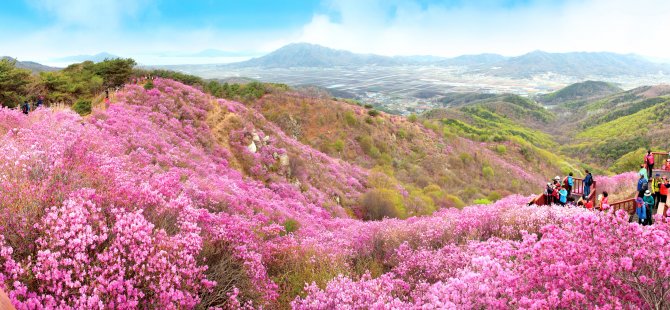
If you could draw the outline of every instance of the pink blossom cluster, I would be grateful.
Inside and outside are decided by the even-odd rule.
[[[555,224],[545,225],[535,233],[521,231],[521,238],[506,239],[502,238],[474,239],[434,246],[404,242],[387,261],[392,270],[374,279],[367,275],[357,279],[339,276],[322,289],[313,284],[306,286],[308,294],[305,298],[297,298],[292,304],[295,309],[331,309],[335,307],[353,309],[470,309],[474,308],[495,309],[521,308],[526,309],[587,308],[617,309],[626,308],[665,308],[670,304],[666,291],[670,288],[670,261],[669,250],[670,224],[662,223],[646,227],[628,222],[628,215],[622,212],[616,215],[581,211],[555,220]],[[541,209],[555,209],[560,207],[552,206]]]
[[[636,172],[627,172],[612,176],[595,176],[594,179],[597,183],[598,192],[606,191],[611,194],[614,193],[629,193],[635,191],[639,177],[639,174]]]

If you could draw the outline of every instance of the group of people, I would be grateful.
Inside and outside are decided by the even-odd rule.
[[[568,205],[574,205],[576,200],[572,197],[572,193],[574,185],[574,179],[573,174],[571,171],[566,177],[562,179],[557,175],[551,182],[548,182],[544,193],[547,198],[547,203],[552,204],[558,204],[563,206]],[[593,208],[592,200],[586,198],[590,195],[591,187],[593,184],[593,178],[589,170],[585,170],[586,175],[583,181],[583,197],[577,202],[587,208]]]
[[[27,114],[32,110],[30,109],[34,110],[42,106],[43,104],[43,96],[40,96],[34,104],[29,103],[28,100],[25,100],[20,106],[21,111],[25,114]]]
[[[653,214],[657,214],[660,203],[665,205],[670,187],[670,181],[667,176],[656,173],[653,178],[650,178],[653,172],[654,162],[654,156],[650,149],[644,157],[644,163],[640,165],[639,178],[637,185],[636,212],[639,223],[643,225],[648,225],[652,224],[652,220]],[[670,171],[670,158],[669,157],[661,168],[665,171]],[[663,215],[668,217],[668,208],[664,207]]]

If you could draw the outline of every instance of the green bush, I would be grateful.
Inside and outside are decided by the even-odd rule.
[[[92,110],[92,105],[90,100],[80,99],[72,106],[72,109],[76,112],[82,116],[84,116],[90,114]]]
[[[408,116],[408,120],[413,123],[414,123],[418,120],[418,116],[416,114],[412,114]]]
[[[406,139],[408,135],[406,131],[403,129],[399,129],[397,133],[397,137],[401,139]]]
[[[285,220],[283,225],[285,229],[285,232],[286,234],[295,232],[300,228],[300,224],[297,220],[288,218],[290,219],[288,219]]]
[[[482,199],[477,199],[472,202],[475,204],[483,204],[483,205],[487,204],[491,204],[493,202],[485,198],[480,198]]]
[[[345,147],[345,143],[343,140],[339,139],[338,139],[334,141],[332,145],[333,149],[338,152],[342,152],[343,151]]]
[[[505,154],[507,150],[506,146],[504,145],[498,145],[495,147],[495,151],[499,154]]]
[[[499,192],[495,191],[493,191],[489,193],[487,197],[487,200],[494,201],[496,201],[502,198],[502,196]]]
[[[144,88],[146,90],[150,90],[154,88],[154,85],[152,80],[150,79],[145,83]]]
[[[377,158],[381,156],[381,152],[379,150],[374,144],[374,143],[373,139],[369,136],[365,135],[366,136],[361,136],[357,139],[361,148],[365,154],[369,155],[373,158]]]
[[[365,220],[380,220],[384,218],[405,218],[405,208],[403,204],[402,197],[397,191],[389,189],[372,189],[364,194],[361,198],[360,204],[363,212],[363,216]]]
[[[349,111],[346,111],[344,114],[345,123],[349,126],[355,126],[359,123],[353,112]]]
[[[486,165],[482,167],[482,174],[485,178],[490,179],[494,177],[494,172],[493,168],[487,165]]]
[[[375,110],[369,110],[368,113],[369,116],[374,117],[378,116],[380,113],[379,111]]]
[[[363,106],[367,109],[372,109],[374,106],[370,104],[366,104]]]
[[[462,164],[470,164],[473,160],[472,156],[468,153],[462,153],[459,155],[459,159],[464,163]]]
[[[420,190],[413,190],[409,193],[409,197],[407,199],[406,208],[409,215],[413,216],[424,215],[428,215],[432,214],[435,210],[435,204],[432,198]]]

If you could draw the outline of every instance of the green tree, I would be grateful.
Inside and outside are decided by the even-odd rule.
[[[72,106],[72,109],[79,114],[83,116],[86,115],[90,114],[92,110],[92,105],[90,100],[80,99]]]
[[[21,99],[27,95],[27,86],[31,80],[31,75],[29,71],[21,69],[15,67],[15,61],[7,59],[0,59],[0,105],[12,108],[17,106]]]
[[[108,87],[106,88],[121,86],[125,84],[133,74],[133,69],[137,62],[130,58],[124,59],[118,58],[116,59],[107,59],[94,65],[95,74],[96,74],[103,78],[103,86]]]

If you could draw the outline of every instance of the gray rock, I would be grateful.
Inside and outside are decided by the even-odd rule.
[[[281,166],[288,166],[289,164],[289,156],[287,154],[283,154],[279,156],[279,161]]]
[[[248,151],[252,153],[256,153],[257,151],[257,147],[254,141],[252,141],[247,147]]]

